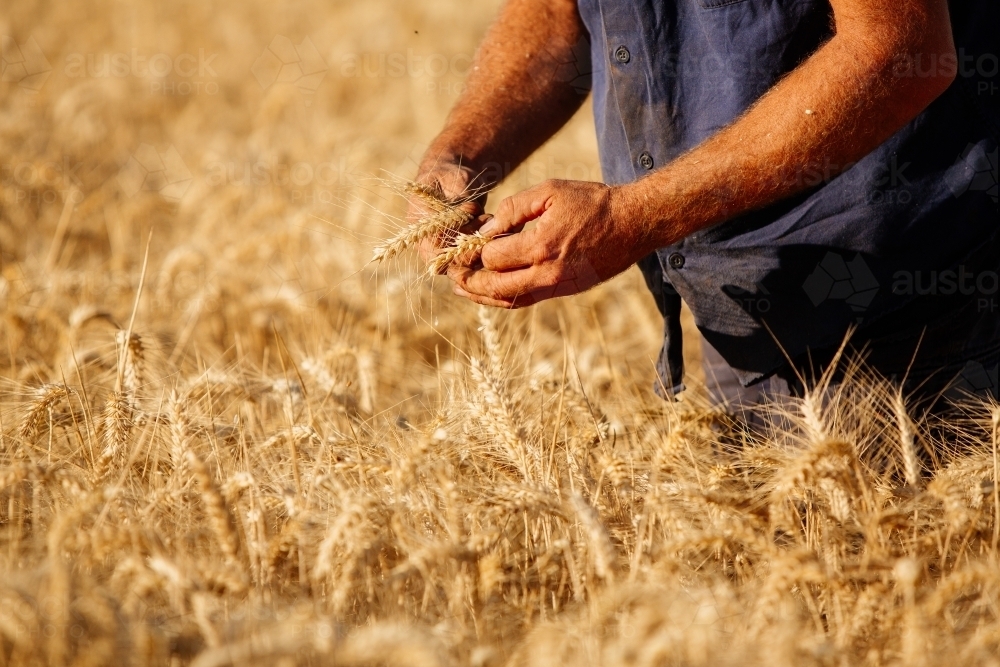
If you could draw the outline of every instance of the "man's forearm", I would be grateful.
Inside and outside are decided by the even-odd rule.
[[[477,172],[499,164],[501,169],[489,169],[489,186],[519,164],[564,125],[586,98],[567,81],[560,81],[555,71],[557,64],[573,57],[573,49],[584,37],[585,31],[574,0],[509,0],[485,37],[476,55],[464,92],[450,113],[443,131],[433,142],[424,159],[424,169],[436,161],[459,162]]]
[[[673,163],[642,180],[622,188],[622,201],[628,214],[650,222],[649,248],[666,246],[702,228],[793,195],[811,185],[803,175],[823,172],[835,175],[876,148],[920,112],[951,83],[951,77],[897,78],[892,69],[900,55],[954,53],[945,1],[908,0],[904,2],[843,0],[834,1],[837,35],[777,85],[740,119]]]

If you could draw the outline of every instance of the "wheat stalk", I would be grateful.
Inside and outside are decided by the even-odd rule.
[[[170,444],[170,460],[175,470],[180,470],[183,464],[185,455],[189,448],[187,421],[184,413],[185,401],[175,387],[171,392],[168,401],[168,405],[170,417],[169,422]]]
[[[517,465],[526,479],[530,479],[530,471],[521,430],[515,426],[516,422],[514,406],[501,382],[488,371],[478,359],[471,359],[470,364],[471,374],[479,393],[472,401],[480,415],[490,434],[494,437],[507,453],[511,461]]]
[[[477,317],[479,324],[479,330],[486,355],[488,372],[499,384],[504,385],[500,379],[504,377],[504,370],[500,339],[493,312],[487,306],[478,306],[477,311]]]
[[[192,450],[188,449],[186,453],[186,462],[200,488],[202,501],[204,505],[213,531],[220,547],[228,561],[235,561],[238,547],[238,541],[235,529],[235,521],[205,464]]]
[[[920,462],[916,451],[915,442],[916,433],[913,423],[908,414],[901,392],[897,392],[892,402],[900,437],[900,444],[904,468],[904,474],[907,484],[915,489],[920,487]]]
[[[104,425],[104,431],[103,435],[104,447],[97,463],[97,478],[102,479],[115,460],[119,459],[126,448],[133,424],[133,409],[125,393],[113,390],[109,395],[106,403],[103,417]]]
[[[400,230],[397,234],[377,245],[373,251],[372,262],[382,262],[393,258],[424,240],[434,238],[454,232],[472,221],[473,215],[438,197],[434,191],[426,187],[411,183],[404,187],[404,193],[416,198],[433,212]]]
[[[425,184],[411,181],[404,183],[401,188],[401,192],[406,196],[418,200],[421,205],[435,212],[441,213],[450,211],[454,208],[453,204],[447,200],[439,189]]]
[[[440,251],[428,264],[428,274],[432,276],[441,274],[445,268],[461,257],[467,255],[474,255],[480,253],[485,246],[491,239],[484,237],[477,232],[473,234],[459,234],[452,245]]]
[[[120,357],[122,365],[121,380],[121,391],[127,396],[130,403],[134,404],[140,387],[143,381],[142,374],[145,355],[145,351],[140,334],[132,333],[126,344],[126,334],[125,330],[119,330],[116,335],[116,342],[121,351]]]
[[[58,401],[68,396],[69,391],[65,385],[52,383],[47,383],[36,389],[34,398],[28,406],[28,410],[19,429],[19,436],[23,439],[30,439],[36,432],[39,422],[48,415]]]
[[[609,581],[614,579],[616,556],[614,548],[598,512],[581,495],[573,494],[571,498],[571,506],[583,529],[591,556],[595,574],[605,580]]]

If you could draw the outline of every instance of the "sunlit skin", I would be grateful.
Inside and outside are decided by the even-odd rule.
[[[808,179],[787,177],[817,171],[835,175],[838,165],[848,165],[865,156],[922,111],[952,83],[955,74],[946,68],[928,77],[899,77],[893,72],[900,59],[922,53],[943,62],[956,56],[946,0],[831,0],[836,35],[762,97],[741,118],[677,160],[631,184],[615,187],[593,182],[551,180],[502,200],[481,232],[488,236],[504,235],[486,245],[478,261],[455,264],[448,271],[455,293],[478,303],[505,308],[523,307],[549,298],[577,293],[620,273],[653,250],[671,244],[700,229],[772,203],[808,187]],[[421,182],[438,186],[448,197],[459,197],[473,188],[494,185],[482,177],[485,164],[520,164],[571,117],[585,99],[569,83],[533,78],[529,67],[535,57],[572,57],[571,49],[586,33],[574,2],[567,0],[513,0],[506,4],[482,43],[465,91],[426,155],[416,178]],[[472,213],[482,214],[485,195],[464,204]],[[425,260],[435,252],[433,242],[421,247]]]

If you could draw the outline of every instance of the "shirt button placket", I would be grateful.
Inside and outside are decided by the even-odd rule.
[[[651,170],[654,166],[654,162],[652,156],[648,151],[644,151],[639,155],[638,162],[643,168],[647,170]]]
[[[629,63],[631,56],[629,51],[624,45],[620,45],[615,49],[614,53],[614,57],[619,63],[624,64]]]

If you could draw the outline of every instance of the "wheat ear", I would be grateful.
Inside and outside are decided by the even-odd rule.
[[[446,212],[452,209],[452,205],[448,202],[436,188],[415,182],[408,182],[402,188],[403,195],[418,200],[426,207],[436,212]]]
[[[20,437],[27,439],[35,435],[39,422],[49,413],[57,402],[68,395],[68,390],[64,385],[56,384],[44,384],[36,390],[34,399],[31,403],[28,412],[23,419],[19,433]]]
[[[379,262],[390,259],[400,254],[408,248],[415,245],[424,240],[438,234],[456,230],[471,221],[472,215],[459,211],[439,213],[423,218],[417,222],[406,227],[396,235],[375,247],[372,260]]]
[[[213,531],[222,550],[229,561],[235,560],[237,547],[237,537],[234,526],[235,522],[229,509],[214,482],[205,463],[189,448],[186,452],[186,462],[189,469],[197,481],[201,491],[201,497]]]
[[[502,380],[504,376],[503,360],[501,353],[500,336],[491,309],[485,306],[479,306],[477,313],[479,324],[478,330],[481,335],[485,352],[487,356],[488,370],[501,385],[506,385]]]
[[[128,398],[123,392],[115,391],[108,396],[103,416],[104,424],[104,448],[97,464],[97,478],[103,477],[115,460],[119,458],[126,447],[131,431],[133,423],[133,408]]]
[[[134,403],[139,388],[143,380],[142,374],[145,355],[145,349],[140,335],[133,332],[126,342],[126,331],[120,330],[116,335],[116,342],[122,351],[120,359],[122,364],[121,383],[121,389],[130,403]]]
[[[428,273],[432,276],[440,274],[442,270],[463,255],[481,252],[483,248],[491,240],[477,233],[467,235],[460,234],[453,245],[444,249],[431,260],[428,265]]]
[[[493,376],[489,369],[480,360],[473,358],[470,362],[471,375],[478,388],[479,396],[474,398],[472,402],[479,412],[488,431],[506,451],[511,460],[518,466],[526,479],[530,479],[528,462],[525,453],[525,448],[520,429],[516,427],[515,408],[501,381]]]
[[[915,427],[907,412],[902,394],[897,392],[893,401],[893,407],[899,431],[901,450],[904,467],[904,474],[907,484],[914,488],[918,488],[920,484],[920,462],[915,447],[916,432]]]

